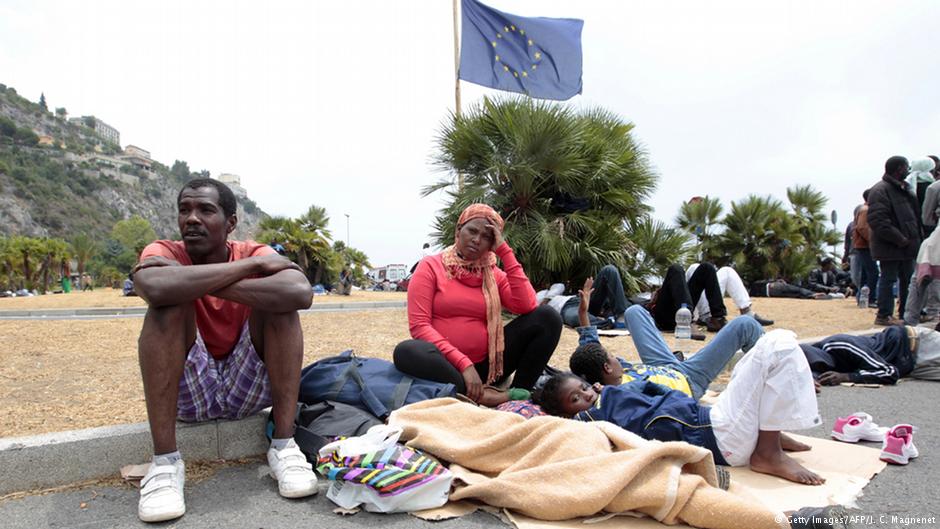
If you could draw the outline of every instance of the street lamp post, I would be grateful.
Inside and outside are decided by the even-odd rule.
[[[347,249],[350,245],[349,229],[350,223],[350,216],[347,212],[345,214],[347,221],[347,242],[346,240]]]

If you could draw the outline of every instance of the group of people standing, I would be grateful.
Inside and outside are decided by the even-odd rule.
[[[930,156],[910,163],[904,156],[893,156],[885,162],[885,171],[880,181],[863,192],[864,203],[856,208],[854,218],[847,230],[847,238],[852,239],[848,253],[853,281],[860,289],[867,285],[870,305],[878,304],[875,325],[891,325],[919,323],[931,282],[935,278],[934,265],[940,265],[940,260],[931,261],[931,239],[936,230],[940,192],[940,183],[935,182],[940,175],[940,158]],[[897,317],[895,317],[895,284],[898,292]]]

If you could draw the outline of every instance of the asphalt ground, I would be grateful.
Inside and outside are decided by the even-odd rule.
[[[439,522],[426,522],[405,514],[380,515],[363,512],[352,516],[340,516],[332,512],[334,507],[322,491],[316,497],[299,500],[286,500],[279,497],[273,480],[263,474],[260,463],[224,468],[205,481],[186,485],[187,514],[178,520],[161,524],[144,524],[136,518],[137,490],[128,485],[99,487],[8,500],[0,503],[0,526],[7,528],[134,528],[151,527],[194,528],[260,528],[269,529],[315,527],[348,528],[371,528],[416,529],[420,528],[453,529],[495,528],[505,526],[496,517],[480,512],[458,519]],[[820,411],[824,425],[801,433],[826,438],[836,417],[858,411],[869,412],[879,425],[888,426],[907,421],[918,428],[914,438],[921,456],[904,467],[890,465],[866,487],[850,522],[852,528],[905,528],[940,527],[940,499],[935,480],[940,474],[940,461],[932,451],[940,441],[940,427],[936,423],[940,400],[940,383],[906,380],[896,386],[876,389],[848,387],[824,388],[819,397]]]

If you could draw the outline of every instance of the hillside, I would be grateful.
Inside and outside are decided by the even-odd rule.
[[[160,238],[171,238],[177,235],[176,214],[176,196],[182,184],[192,178],[207,175],[208,171],[192,172],[185,162],[177,161],[170,167],[151,159],[148,151],[128,145],[122,150],[116,130],[91,116],[68,119],[64,109],[47,109],[18,95],[13,88],[0,84],[0,235],[50,236],[68,240],[78,233],[86,233],[97,240],[105,240],[115,222],[138,215],[149,221]],[[234,186],[239,199],[237,238],[249,238],[265,214],[247,197],[239,186]]]

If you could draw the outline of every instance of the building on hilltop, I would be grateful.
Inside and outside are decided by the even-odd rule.
[[[221,173],[216,179],[230,187],[235,194],[241,197],[247,197],[247,191],[241,185],[239,175],[227,173]]]
[[[81,117],[69,118],[68,122],[78,125],[86,126],[93,129],[103,138],[107,141],[120,146],[120,134],[118,130],[99,119],[93,116],[83,116]]]
[[[148,151],[133,145],[129,145],[125,147],[123,155],[120,156],[121,159],[136,167],[147,170],[151,170],[153,161]]]

